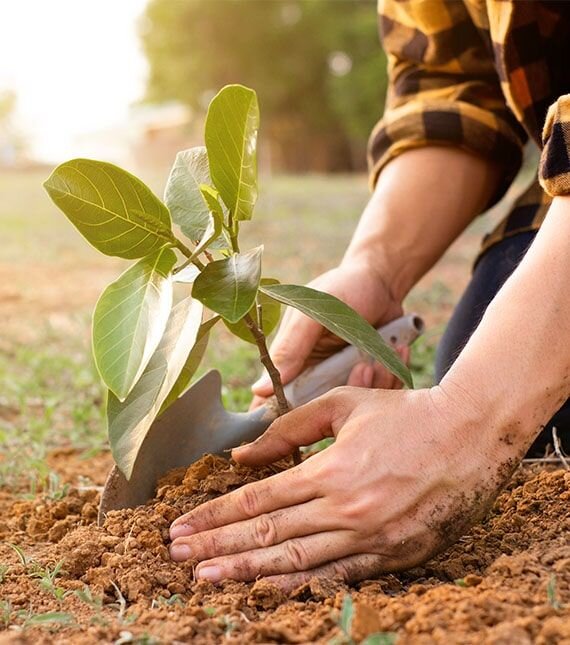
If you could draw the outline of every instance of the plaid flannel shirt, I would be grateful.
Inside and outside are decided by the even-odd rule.
[[[388,57],[389,87],[385,115],[372,132],[369,143],[369,166],[373,186],[382,169],[389,161],[406,150],[431,145],[455,146],[498,162],[502,170],[501,188],[494,201],[501,197],[520,168],[523,146],[529,136],[542,147],[538,180],[518,199],[511,211],[483,242],[484,249],[510,235],[539,228],[553,196],[570,194],[570,1],[513,0],[379,0],[379,20],[381,40]]]

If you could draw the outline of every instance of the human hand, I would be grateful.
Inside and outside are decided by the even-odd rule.
[[[374,326],[385,324],[402,315],[402,304],[394,298],[381,275],[367,264],[354,262],[344,264],[321,275],[308,285],[314,288],[332,294],[350,306]],[[290,307],[286,313],[269,351],[285,385],[289,383],[306,368],[328,357],[346,344],[345,342],[305,315]],[[379,363],[362,362],[353,368],[347,385],[388,389],[401,387],[400,381]],[[273,392],[271,381],[265,376],[252,386],[254,397],[251,408],[259,407]],[[409,347],[396,348],[405,362],[409,357]]]
[[[192,558],[199,561],[195,576],[216,582],[226,578],[248,581],[261,576],[288,591],[314,576],[340,576],[348,583],[415,566],[451,544],[484,514],[524,453],[524,448],[497,437],[496,426],[489,422],[495,412],[476,406],[458,390],[451,395],[440,388],[412,391],[388,391],[341,387],[277,419],[265,434],[253,443],[233,450],[234,460],[251,466],[269,463],[292,453],[297,446],[310,444],[326,436],[336,436],[335,444],[291,469],[206,503],[176,520],[171,527],[171,557],[178,561]]]

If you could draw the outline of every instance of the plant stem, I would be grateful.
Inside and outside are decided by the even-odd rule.
[[[270,356],[267,346],[265,335],[249,313],[245,315],[243,320],[252,334],[259,351],[260,359],[268,374],[272,382],[275,394],[278,404],[279,417],[289,411],[290,407],[285,396],[280,374]]]
[[[187,258],[191,258],[193,253],[186,245],[176,238],[174,244],[174,246],[184,254]],[[179,270],[186,267],[190,262],[192,263],[201,270],[205,269],[204,268],[204,264],[200,261],[195,258],[191,260],[190,259],[183,265],[182,265]]]
[[[234,253],[238,253],[241,251],[240,250],[238,242],[237,235],[234,235],[230,234],[230,239],[232,247],[232,249]]]
[[[239,228],[239,223],[234,220],[232,211],[230,210],[228,213],[228,223],[227,230],[230,236],[230,240],[232,248],[235,254],[240,252],[238,240]]]

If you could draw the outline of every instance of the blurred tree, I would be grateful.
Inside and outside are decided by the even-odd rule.
[[[386,81],[385,62],[377,37],[375,0],[150,0],[141,27],[143,43],[150,65],[147,101],[178,100],[199,111],[204,109],[215,92],[225,84],[238,82],[255,88],[259,96],[264,137],[271,141],[273,157],[277,164],[288,169],[344,170],[363,166],[365,143],[370,130],[382,112]]]

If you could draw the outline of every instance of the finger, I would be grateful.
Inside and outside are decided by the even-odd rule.
[[[364,387],[368,388],[372,387],[374,376],[374,367],[371,363],[365,362],[360,362],[352,370],[347,381],[347,386],[360,387]]]
[[[266,397],[259,396],[255,395],[252,399],[252,400],[249,407],[249,411],[251,411],[255,410],[266,403],[267,400]]]
[[[300,446],[309,445],[324,438],[333,436],[342,423],[347,413],[343,406],[343,399],[342,388],[338,388],[304,405],[290,411],[273,422],[266,432],[253,442],[233,449],[232,454],[233,459],[240,463],[252,466],[271,463],[291,454]]]
[[[264,514],[250,520],[238,522],[215,529],[175,539],[170,548],[172,560],[181,561],[192,559],[199,561],[276,545],[291,538],[309,535],[339,528],[339,522],[335,514],[323,510],[323,501],[319,499],[285,509]]]
[[[394,375],[388,372],[388,370],[380,366],[378,371],[382,370],[387,377],[387,384],[375,385],[373,387],[398,390],[402,389],[404,385],[402,381]],[[406,345],[396,347],[396,350],[405,365],[409,365],[409,363],[411,352],[411,348]]]
[[[411,347],[408,345],[404,345],[402,346],[398,346],[397,348],[397,352],[400,356],[403,361],[406,365],[409,365],[411,354]]]
[[[349,556],[307,571],[270,576],[263,579],[277,586],[287,593],[308,582],[313,578],[327,579],[338,578],[348,584],[374,578],[390,569],[385,567],[383,556],[372,554],[360,554]]]
[[[338,559],[352,553],[355,547],[353,531],[343,530],[315,534],[299,538],[290,539],[278,545],[205,561],[199,564],[195,572],[196,578],[218,582],[224,579],[247,581],[255,580],[259,576],[265,576],[299,572],[314,568],[328,561]]]
[[[398,389],[399,379],[383,366],[379,364],[375,364],[372,385],[371,387],[375,389]]]
[[[170,527],[170,536],[172,540],[182,536],[194,534],[255,517],[259,515],[305,502],[318,496],[317,483],[305,475],[306,466],[301,465],[260,481],[248,484],[234,491],[205,503],[176,519]]]
[[[282,382],[286,384],[295,378],[301,372],[306,360],[317,342],[322,332],[322,326],[299,312],[295,312],[284,320],[270,348],[270,355],[281,376]],[[256,396],[267,397],[273,394],[273,388],[270,377],[266,374],[252,385],[252,391]]]
[[[375,363],[373,381],[371,387],[378,389],[402,389],[403,383],[385,367],[378,363]],[[408,364],[410,355],[410,350],[409,346],[400,346],[395,349],[405,364]]]

